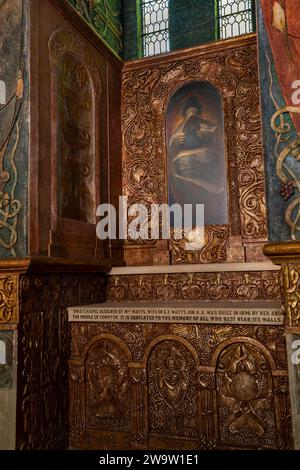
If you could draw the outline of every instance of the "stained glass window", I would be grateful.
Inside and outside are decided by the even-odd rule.
[[[169,0],[141,0],[142,16],[142,36],[144,56],[150,56],[167,52],[169,51]]]
[[[255,31],[255,0],[218,0],[218,16],[219,38],[224,39],[249,33]]]

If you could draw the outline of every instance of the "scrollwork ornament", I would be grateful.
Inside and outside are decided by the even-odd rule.
[[[286,321],[287,325],[300,326],[300,266],[296,265],[289,264],[285,264],[283,267],[283,274],[285,289],[286,317]]]

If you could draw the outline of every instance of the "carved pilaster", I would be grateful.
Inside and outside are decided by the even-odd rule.
[[[215,424],[216,415],[215,400],[215,376],[214,371],[210,372],[202,371],[202,370],[198,372],[197,379],[198,406],[199,426],[199,435],[200,447],[201,449],[212,450],[217,446],[217,428]]]
[[[146,447],[147,443],[148,435],[148,407],[147,390],[146,369],[143,365],[140,369],[136,363],[133,367],[130,368],[130,376],[132,383],[132,414],[133,432],[132,436],[131,443],[134,447]]]
[[[284,293],[286,312],[286,324],[290,326],[300,326],[300,259],[299,261],[299,265],[293,264],[285,264],[282,266],[283,274],[283,279]]]
[[[83,408],[84,403],[82,399],[83,394],[84,390],[84,367],[80,366],[70,365],[69,383],[70,397],[70,412],[69,416],[70,422],[69,424],[70,428],[70,437],[71,445],[75,445],[77,441],[80,442],[83,438],[85,426],[84,417],[85,419],[84,406]]]
[[[270,258],[274,264],[282,265],[283,281],[283,292],[286,314],[286,326],[300,327],[300,242],[295,241],[293,242],[270,243],[264,247],[264,254]]]
[[[14,324],[18,323],[18,314],[19,310],[18,305],[18,275],[9,273],[5,274],[6,273],[0,275],[0,324]]]
[[[277,412],[277,429],[278,449],[293,449],[292,434],[292,419],[290,407],[289,392],[289,384],[287,375],[280,375],[274,378],[274,395],[275,405]]]

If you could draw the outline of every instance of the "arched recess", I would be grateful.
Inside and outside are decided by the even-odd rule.
[[[170,437],[187,437],[191,439],[198,439],[198,423],[197,392],[197,366],[195,357],[190,344],[171,336],[158,339],[147,350],[148,403],[149,423],[149,435],[162,435]]]
[[[103,430],[112,431],[120,431],[128,428],[128,424],[131,418],[131,401],[130,380],[128,366],[128,356],[118,343],[108,339],[103,338],[94,343],[89,350],[85,362],[85,373],[86,417],[86,426],[91,428],[100,426]]]
[[[192,204],[194,208],[198,204],[204,204],[204,219],[205,225],[220,225],[228,223],[227,193],[226,165],[224,135],[224,115],[222,98],[219,90],[211,83],[207,81],[193,81],[178,88],[169,100],[166,113],[166,131],[168,172],[169,204]],[[193,216],[193,225],[196,225],[195,210]]]
[[[72,439],[76,439],[85,431],[100,429],[104,432],[114,432],[125,431],[130,427],[131,417],[131,401],[130,374],[128,365],[132,359],[131,353],[125,343],[119,338],[111,334],[102,334],[92,338],[85,347],[80,360],[70,361],[70,393],[72,406],[70,427]],[[76,397],[80,397],[79,401],[80,405],[77,405]]]
[[[274,392],[276,388],[273,375],[275,364],[273,359],[268,351],[256,341],[245,338],[235,338],[235,341],[228,341],[222,344],[215,353],[213,362],[216,367],[216,399],[218,418],[218,424],[219,446],[233,448],[260,448],[271,449],[277,447],[277,432],[278,418],[276,414],[276,409]]]
[[[93,256],[98,242],[95,233],[95,218],[96,208],[100,202],[100,117],[102,86],[98,70],[83,40],[72,31],[61,28],[53,33],[49,41],[49,57],[51,69],[51,110],[52,114],[51,143],[51,165],[52,169],[51,188],[52,209],[49,254],[66,255],[70,245],[74,245],[72,254],[81,257],[82,245],[90,245],[90,251],[83,256]],[[73,233],[73,241],[69,240],[69,233]],[[88,237],[91,241],[82,241]]]

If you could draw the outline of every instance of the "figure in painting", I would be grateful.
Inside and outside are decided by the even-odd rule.
[[[182,204],[204,204],[205,224],[223,224],[227,222],[225,164],[224,159],[223,136],[223,119],[221,101],[217,91],[209,84],[198,82],[187,86],[186,94],[184,89],[179,90],[182,98],[170,102],[168,118],[168,128],[169,190],[169,204],[177,203]],[[210,108],[211,117],[215,118],[210,120],[202,116],[202,99],[204,101],[205,115]],[[199,87],[204,86],[204,93],[208,87],[210,94],[205,104],[205,95],[199,92]],[[212,96],[214,91],[217,96]],[[195,89],[191,90],[192,85]]]

